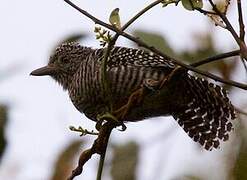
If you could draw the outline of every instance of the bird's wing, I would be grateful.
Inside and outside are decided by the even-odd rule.
[[[126,66],[136,66],[143,67],[164,68],[173,69],[176,65],[171,61],[164,58],[163,57],[153,53],[138,49],[122,47],[115,47],[111,50],[111,54],[109,59],[107,63],[108,67],[113,68],[113,67]],[[96,52],[99,54],[99,57],[103,57],[103,53],[104,49],[100,49]]]

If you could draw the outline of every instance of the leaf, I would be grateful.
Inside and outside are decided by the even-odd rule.
[[[70,175],[73,168],[73,163],[75,159],[77,156],[79,150],[80,150],[83,143],[81,140],[79,141],[74,141],[69,144],[61,153],[58,157],[55,165],[53,174],[51,178],[51,180],[66,180],[69,175]]]
[[[7,80],[13,76],[19,75],[17,74],[22,71],[26,66],[26,63],[24,62],[17,62],[19,63],[15,63],[10,65],[6,68],[2,69],[0,69],[0,82],[5,81],[3,80]]]
[[[218,9],[221,13],[226,14],[229,6],[230,4],[230,0],[220,0],[222,1],[218,1],[216,5]]]
[[[135,142],[128,142],[127,144],[115,146],[113,150],[113,155],[111,171],[112,180],[135,180],[136,178],[136,171],[138,160],[139,149],[139,145]]]
[[[175,54],[170,45],[167,41],[166,38],[159,34],[154,32],[150,32],[141,30],[135,30],[134,33],[135,36],[140,38],[146,43],[160,50],[170,56],[175,56]]]
[[[119,8],[115,8],[111,13],[109,19],[109,21],[111,24],[119,29],[121,28],[121,25],[119,13]]]
[[[6,140],[5,133],[6,124],[8,120],[8,110],[7,106],[3,105],[0,105],[0,161],[2,158],[2,156],[6,148],[6,144],[7,144]]]
[[[179,57],[181,57],[178,59],[182,59],[185,60],[190,63],[194,63],[195,62],[213,55],[217,54],[217,52],[214,43],[212,34],[210,33],[203,34],[199,33],[194,33],[192,38],[190,39],[193,39],[195,43],[195,46],[196,48],[192,50],[186,50],[180,53]],[[205,68],[205,67],[206,66],[202,67]]]
[[[196,8],[202,8],[203,6],[203,1],[201,0],[182,0],[182,4],[184,7],[186,9],[191,11],[195,9]]]
[[[179,177],[174,178],[174,180],[201,180],[205,179],[203,178],[198,175],[195,175],[190,174],[186,175],[183,175]]]
[[[240,148],[237,156],[236,161],[234,165],[233,172],[234,179],[239,180],[243,180],[247,179],[247,172],[246,174],[247,166],[247,138],[246,129],[242,124],[241,127],[237,130],[242,131],[239,134],[239,136],[237,136],[240,141]]]

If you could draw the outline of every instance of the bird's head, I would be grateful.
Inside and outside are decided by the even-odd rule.
[[[64,89],[67,89],[69,85],[72,80],[73,75],[76,73],[82,61],[86,59],[87,56],[90,52],[90,48],[85,47],[81,46],[77,43],[63,43],[63,44],[56,48],[54,54],[50,57],[48,65],[35,70],[30,73],[30,75],[37,76],[41,76],[48,75],[50,76],[63,86]]]

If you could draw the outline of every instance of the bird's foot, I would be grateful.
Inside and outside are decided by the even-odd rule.
[[[125,131],[127,127],[126,127],[124,123],[117,118],[117,117],[112,114],[108,112],[106,112],[106,113],[102,115],[98,115],[96,125],[96,129],[99,131],[102,126],[104,122],[104,121],[108,121],[108,122],[110,121],[115,124],[117,125],[115,126],[121,126],[121,130],[119,131]]]

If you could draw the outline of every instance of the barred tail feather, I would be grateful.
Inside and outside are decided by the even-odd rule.
[[[224,141],[228,140],[229,136],[229,132],[233,129],[230,121],[235,118],[234,108],[229,99],[225,90],[221,87],[212,83],[210,83],[206,80],[189,75],[184,79],[185,91],[184,98],[187,102],[173,115],[179,124],[188,134],[195,142],[199,142],[206,150],[211,150],[214,148],[218,148],[221,140]]]

